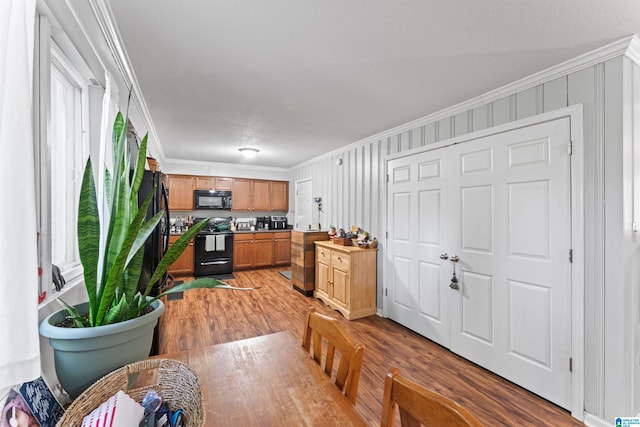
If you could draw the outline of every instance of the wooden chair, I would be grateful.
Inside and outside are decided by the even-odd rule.
[[[423,425],[427,427],[446,426],[450,427],[459,426],[483,426],[471,413],[457,403],[439,394],[429,390],[400,375],[398,368],[391,368],[386,376],[383,397],[381,427],[393,427],[395,422],[395,408],[397,403],[402,427],[417,427]]]
[[[313,358],[335,384],[351,402],[355,404],[364,353],[364,345],[355,341],[340,325],[338,320],[315,312],[315,308],[309,308],[307,315],[302,344],[307,353],[311,351]],[[340,359],[335,379],[331,378],[334,368],[335,349],[338,349]],[[323,367],[322,357],[322,337],[327,341],[326,350]],[[313,347],[310,346],[313,340]]]

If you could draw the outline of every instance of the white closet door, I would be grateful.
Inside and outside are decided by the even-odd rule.
[[[444,170],[448,163],[442,156],[447,154],[447,150],[435,150],[391,161],[389,167],[390,181],[388,195],[389,223],[388,252],[390,258],[392,277],[387,286],[387,316],[432,340],[448,348],[450,340],[449,304],[447,300],[450,296],[446,286],[451,268],[438,257],[445,251],[447,236],[446,202],[443,187],[446,183],[444,177]]]
[[[569,119],[565,118],[481,138],[441,149],[389,161],[390,180],[388,189],[389,227],[388,254],[392,277],[385,303],[388,316],[474,362],[524,387],[565,408],[569,408],[571,401],[571,375],[569,368],[571,341],[571,274],[569,251],[571,247]],[[458,281],[456,290],[450,287],[453,264],[450,260],[453,255],[460,257],[455,265]],[[449,260],[440,260],[439,253],[448,253]]]

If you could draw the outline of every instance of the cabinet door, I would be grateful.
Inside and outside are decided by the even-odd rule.
[[[290,264],[291,260],[292,245],[291,242],[291,232],[280,232],[278,233],[274,233],[274,265],[286,265]]]
[[[217,190],[232,190],[232,182],[233,182],[232,178],[220,177],[216,177],[215,180],[215,184],[214,189]]]
[[[327,297],[329,294],[329,279],[330,281],[329,272],[329,265],[323,262],[318,261],[316,264],[316,276],[315,291],[323,294]]]
[[[234,243],[233,266],[234,270],[238,269],[247,269],[252,267],[252,258],[253,236],[252,234],[236,234],[234,237]]]
[[[271,267],[274,263],[274,240],[273,233],[256,233],[254,238],[253,249],[253,267]]]
[[[331,273],[333,277],[333,281],[332,294],[329,294],[337,304],[343,305],[347,310],[349,307],[349,294],[350,290],[349,285],[349,274],[348,270],[343,270],[339,268],[333,267]]]
[[[196,176],[195,179],[195,189],[207,190],[211,190],[215,188],[214,186],[215,184],[215,178],[211,177],[201,176]]]
[[[232,200],[232,210],[250,210],[253,206],[252,202],[253,194],[253,185],[252,180],[235,178],[233,181]]]
[[[285,181],[271,181],[270,186],[270,211],[278,211],[287,212],[289,204],[289,183]]]
[[[168,272],[173,275],[192,275],[194,272],[194,242],[192,239],[191,241],[184,251],[173,264],[169,267]],[[180,237],[178,236],[170,236],[169,245],[170,246]]]
[[[270,192],[269,194],[270,186],[270,181],[254,180],[253,183],[253,205],[252,210],[259,211],[270,211]]]
[[[194,179],[192,176],[182,175],[171,175],[169,178],[169,206],[170,210],[193,210],[193,199]]]

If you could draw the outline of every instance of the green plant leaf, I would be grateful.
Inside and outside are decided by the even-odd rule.
[[[161,210],[155,215],[141,226],[140,230],[136,239],[132,247],[131,251],[127,260],[127,265],[130,260],[145,243],[148,238],[157,226],[160,221],[164,215],[165,210]],[[154,195],[150,194],[151,198]]]
[[[110,308],[106,313],[104,319],[102,323],[104,325],[116,323],[127,320],[126,316],[129,311],[129,305],[127,301],[126,295],[122,295],[117,301],[117,303]]]
[[[138,196],[138,192],[144,176],[144,172],[146,160],[147,145],[148,139],[148,135],[145,135],[143,138],[139,147],[138,156],[135,166],[134,176],[132,181],[131,198],[132,196],[131,202],[137,204],[138,202],[137,198]]]
[[[128,300],[132,300],[138,289],[144,258],[144,247],[141,247],[130,260],[127,261],[127,262],[122,280],[121,290],[128,299]]]
[[[153,284],[163,277],[167,270],[183,252],[190,242],[195,236],[208,222],[210,218],[206,218],[194,225],[185,233],[178,238],[169,248],[158,264],[147,286],[143,295],[144,297],[148,296],[152,288]]]
[[[256,287],[246,288],[234,287],[227,284],[214,278],[206,277],[187,282],[185,282],[174,286],[156,297],[144,300],[140,310],[149,305],[156,300],[164,296],[172,293],[183,292],[195,289],[209,289],[213,288],[233,290],[243,291],[247,291],[261,289],[262,287]]]
[[[82,327],[89,327],[90,325],[89,321],[83,316],[78,312],[76,308],[68,304],[60,298],[57,299],[66,310],[73,322],[75,327],[81,328]]]
[[[91,161],[92,160],[88,159],[86,165],[81,186],[78,210],[77,236],[80,259],[83,267],[85,284],[89,298],[90,316],[92,318],[97,307],[97,295],[98,281],[97,277],[100,252],[100,225],[96,192]]]
[[[138,234],[152,197],[147,197],[136,215],[129,225],[126,235],[119,252],[115,257],[113,264],[106,278],[106,282],[99,291],[98,312],[93,326],[103,324],[105,314],[112,304],[116,293],[117,287],[122,277],[131,248]]]

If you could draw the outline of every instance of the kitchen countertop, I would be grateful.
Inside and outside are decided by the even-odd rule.
[[[240,231],[237,230],[233,232],[238,234],[255,233],[272,233],[285,232],[289,232],[293,230],[288,228],[286,229],[257,229],[254,231],[246,230],[245,232],[244,230]]]
[[[293,230],[289,228],[286,229],[272,229],[264,230],[264,229],[252,231],[248,230],[244,231],[233,231],[234,234],[238,234],[257,233],[275,233],[286,232],[290,232]],[[179,236],[185,233],[170,233],[170,236]]]

